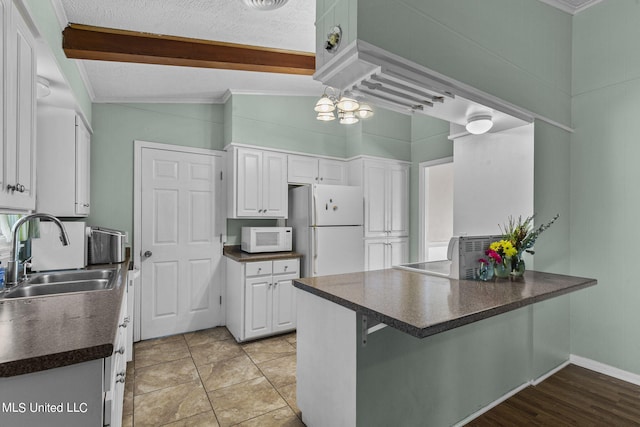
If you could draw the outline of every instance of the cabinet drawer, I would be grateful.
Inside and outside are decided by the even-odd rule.
[[[297,258],[295,259],[290,259],[273,261],[273,274],[293,273],[297,273],[299,269],[299,262]]]
[[[259,262],[250,262],[246,263],[245,269],[245,274],[247,277],[254,276],[264,275],[272,273],[272,261],[263,261]]]

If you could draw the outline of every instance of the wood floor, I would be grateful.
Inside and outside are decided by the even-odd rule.
[[[529,387],[494,408],[468,424],[470,426],[581,426],[640,426],[640,387],[632,384],[573,365],[568,366],[536,386]]]

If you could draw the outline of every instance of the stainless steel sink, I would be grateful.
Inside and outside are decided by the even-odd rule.
[[[51,295],[66,293],[81,292],[112,289],[116,281],[115,269],[105,269],[101,270],[86,270],[66,271],[35,274],[30,276],[23,282],[19,285],[6,291],[0,298],[20,298]]]
[[[114,269],[104,269],[100,270],[81,270],[65,271],[44,273],[34,274],[28,277],[24,285],[50,284],[64,282],[68,282],[85,281],[105,279],[108,280],[112,278],[114,273]]]

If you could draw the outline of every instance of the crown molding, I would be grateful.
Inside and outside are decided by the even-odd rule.
[[[563,0],[539,0],[542,2],[549,5],[561,10],[572,15],[574,15],[592,6],[601,2],[603,0],[581,0],[577,1]],[[579,3],[578,5],[575,3]]]

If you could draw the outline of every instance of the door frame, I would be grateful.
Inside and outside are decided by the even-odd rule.
[[[429,167],[449,163],[453,163],[454,159],[453,156],[451,156],[419,163],[419,181],[418,185],[419,199],[419,216],[418,220],[419,226],[418,261],[426,261],[425,244],[427,240],[427,230],[426,226],[427,215],[426,204],[428,200],[426,196],[426,190],[427,186],[425,185],[426,171]]]
[[[192,154],[200,154],[219,157],[222,159],[221,166],[221,192],[220,203],[216,203],[216,230],[219,230],[221,246],[226,240],[226,198],[227,187],[224,183],[226,171],[225,151],[192,147],[139,140],[134,140],[134,170],[133,243],[131,251],[131,257],[133,261],[133,270],[140,273],[136,277],[134,289],[134,341],[141,341],[141,293],[142,273],[140,268],[141,256],[140,252],[141,242],[141,231],[142,213],[141,196],[142,168],[142,154],[144,149],[150,149]],[[221,319],[225,319],[225,312],[226,308],[224,303],[226,290],[224,284],[226,280],[226,270],[223,263],[221,274],[221,292],[223,304],[221,306]]]

